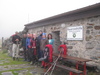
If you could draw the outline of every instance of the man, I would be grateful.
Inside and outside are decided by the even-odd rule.
[[[49,45],[48,39],[46,37],[46,33],[42,33],[42,38],[40,42],[40,59],[39,60],[42,58],[44,58],[44,55],[45,47],[48,43]],[[43,60],[41,66],[43,69],[44,65],[43,67],[44,63]]]
[[[46,45],[49,44],[48,39],[46,37],[46,33],[42,33],[42,38],[40,42],[40,53],[41,59],[44,55],[43,52],[45,48]]]
[[[42,33],[44,33],[40,30],[39,34],[40,34],[37,38],[37,45],[38,55],[38,59],[41,58],[40,47],[40,42],[42,38]]]
[[[28,60],[27,59],[27,55],[26,48],[26,36],[27,38],[26,34],[23,34],[22,43],[22,47],[24,51],[24,61]]]
[[[14,36],[12,38],[13,45],[12,50],[13,54],[12,52],[12,55],[14,61],[16,57],[17,60],[19,60],[19,46],[21,39],[18,35],[18,32],[16,32]]]
[[[30,62],[31,60],[30,54],[31,42],[30,43],[31,38],[30,34],[27,34],[26,43],[27,56],[27,61]]]

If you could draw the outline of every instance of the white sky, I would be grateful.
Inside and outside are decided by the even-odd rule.
[[[96,4],[94,3],[99,3],[100,1],[100,0],[0,0],[0,38],[3,37],[7,38],[8,37],[14,34],[16,30],[17,31],[22,31],[24,27],[24,25],[30,22],[36,21],[42,19],[56,15],[66,12],[77,9],[88,6],[89,5]]]

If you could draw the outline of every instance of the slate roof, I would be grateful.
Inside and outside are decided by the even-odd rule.
[[[96,16],[99,16],[100,14],[100,3],[99,3],[89,6],[83,8],[68,12],[54,16],[47,18],[41,20],[26,24],[25,27],[25,28],[30,29],[36,27],[48,25],[59,23],[71,21],[80,19],[85,18]]]

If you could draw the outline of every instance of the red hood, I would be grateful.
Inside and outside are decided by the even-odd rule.
[[[64,45],[60,45],[58,50],[60,50],[60,47],[64,48],[64,55],[67,55],[67,46],[63,44]]]
[[[49,44],[44,47],[47,47],[49,48],[49,62],[52,62],[53,60],[52,55],[53,57],[53,49],[51,44]]]
[[[11,35],[14,36],[16,34]]]

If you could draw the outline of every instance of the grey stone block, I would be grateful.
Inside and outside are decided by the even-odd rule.
[[[86,34],[90,34],[90,30],[86,30]]]
[[[89,29],[93,28],[93,26],[87,26],[87,29]]]
[[[68,49],[72,49],[74,47],[72,46],[67,46]]]
[[[95,47],[95,43],[93,42],[87,42],[86,45],[86,49],[93,49]]]
[[[2,75],[13,75],[12,72],[3,72]]]

